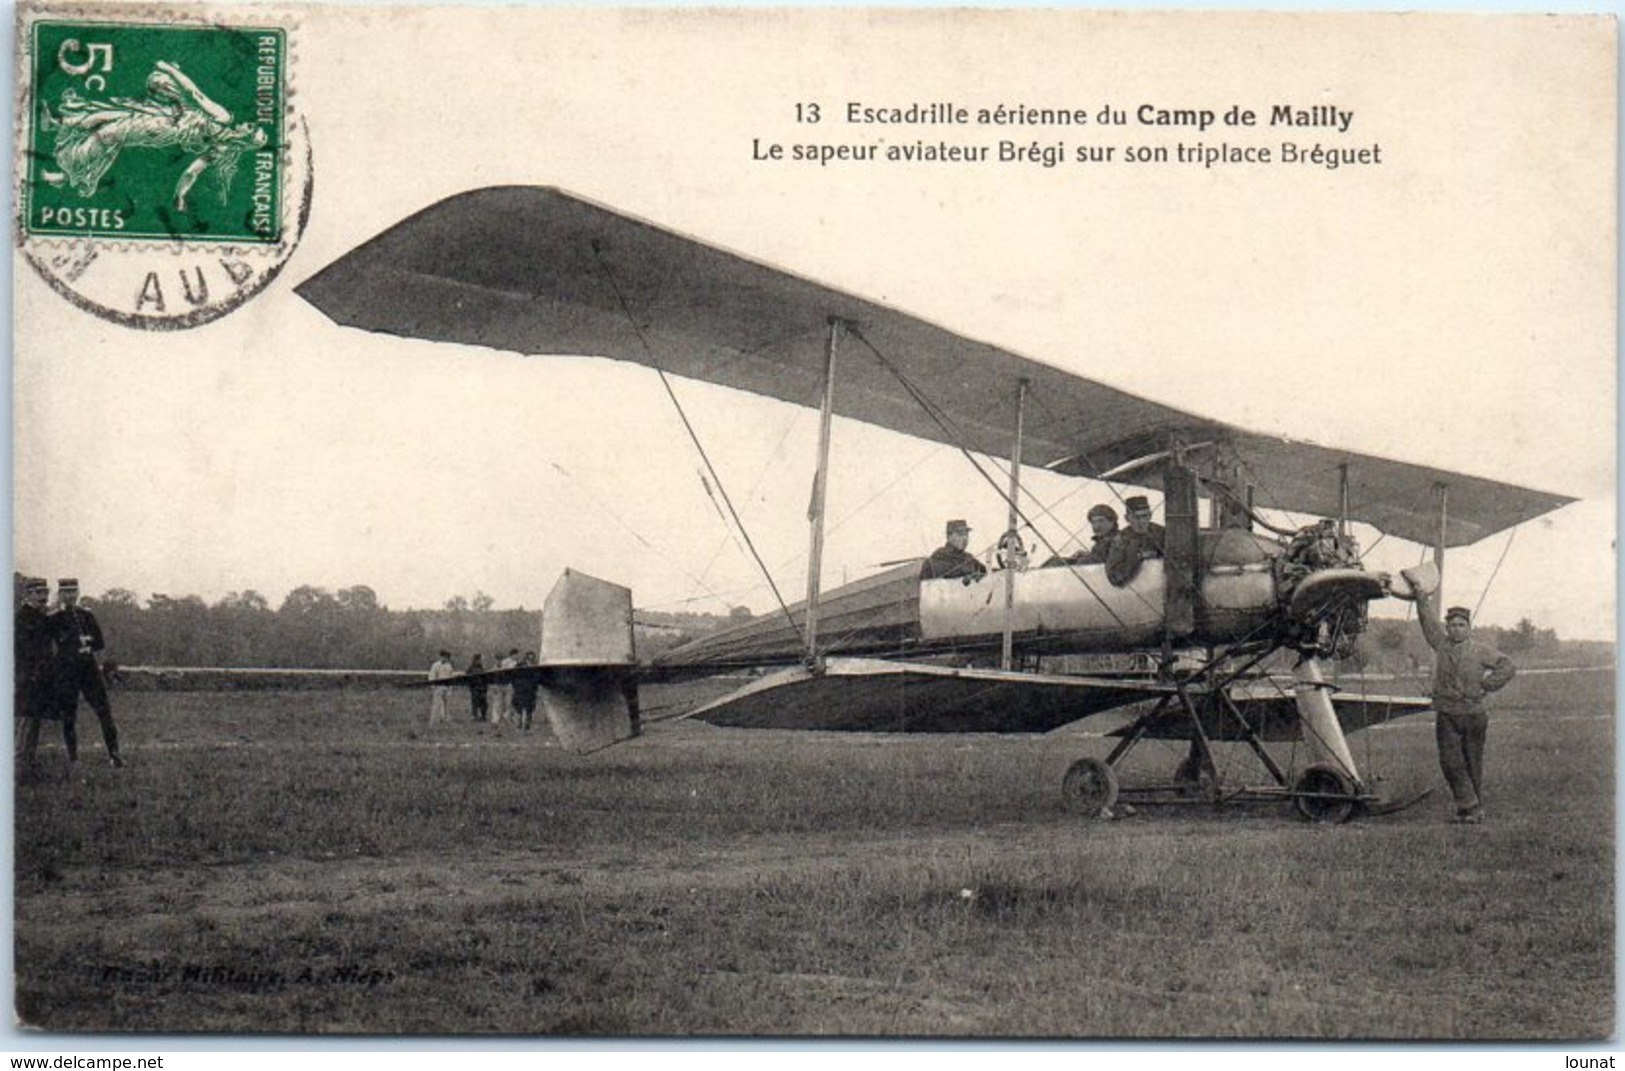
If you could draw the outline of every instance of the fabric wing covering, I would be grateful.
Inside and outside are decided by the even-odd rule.
[[[1168,695],[1172,686],[1149,681],[1078,677],[861,659],[833,658],[819,674],[798,666],[762,677],[731,694],[686,715],[708,723],[727,727],[907,733],[1045,733],[1091,715]]]
[[[1147,704],[1166,701],[1140,732],[1148,739],[1191,740],[1191,718],[1177,702],[1175,685],[1148,679],[1074,676],[853,658],[831,658],[819,674],[799,665],[758,678],[731,693],[684,716],[726,727],[909,733],[1047,733],[1094,715],[1123,710],[1125,719],[1152,710]],[[1190,689],[1205,734],[1212,740],[1238,741],[1251,732],[1264,741],[1297,741],[1304,732],[1290,685],[1260,682],[1236,687],[1230,695],[1247,722],[1245,727],[1231,714],[1204,702],[1201,688]],[[1370,696],[1344,692],[1334,695],[1334,708],[1346,733],[1430,709],[1427,698]],[[1131,728],[1122,725],[1107,735],[1126,736]]]
[[[843,342],[833,408],[841,416],[998,457],[1010,455],[1019,380],[1046,402],[1025,416],[1024,463],[1092,477],[1165,447],[1174,432],[1190,443],[1224,441],[1233,445],[1264,507],[1327,516],[1339,511],[1339,465],[1349,465],[1350,516],[1401,538],[1431,544],[1437,537],[1436,483],[1450,485],[1446,544],[1464,545],[1573,501],[1562,496],[1371,456],[1246,432],[1078,376],[548,187],[496,187],[455,195],[414,215],[346,255],[298,287],[298,292],[339,324],[405,337],[469,344],[528,354],[597,356],[661,368],[668,373],[813,407],[820,397],[829,322],[843,320],[885,359],[883,364],[857,339]],[[1154,467],[1123,481],[1156,487]],[[937,417],[927,412],[904,380],[926,397]]]

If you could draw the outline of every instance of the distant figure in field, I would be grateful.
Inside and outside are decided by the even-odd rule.
[[[35,758],[42,720],[60,720],[56,704],[54,669],[55,657],[55,638],[47,609],[49,589],[46,579],[30,577],[24,580],[23,598],[14,615],[14,693],[15,753],[26,769],[31,768]]]
[[[1065,557],[1057,555],[1045,563],[1046,567],[1060,565],[1104,564],[1108,559],[1110,549],[1119,534],[1118,515],[1110,505],[1098,504],[1088,509],[1087,518],[1093,534],[1092,546]]]
[[[467,683],[470,695],[472,720],[479,722],[487,721],[489,716],[488,697],[489,682],[482,679],[470,679]],[[464,672],[470,675],[485,674],[486,668],[479,653],[474,653],[470,663]]]
[[[512,680],[504,679],[494,685],[495,700],[492,715],[493,723],[499,725],[505,720],[511,720],[513,713],[514,686]],[[499,658],[497,669],[510,669],[519,665],[519,650],[513,647],[507,655]]]
[[[1462,606],[1448,608],[1441,626],[1433,591],[1414,580],[1407,569],[1400,573],[1410,583],[1417,596],[1419,622],[1427,642],[1436,654],[1432,692],[1439,763],[1456,802],[1456,822],[1477,824],[1483,821],[1482,791],[1484,755],[1488,717],[1483,698],[1505,686],[1516,675],[1512,660],[1488,645],[1471,639],[1471,613]]]
[[[986,575],[987,569],[978,559],[967,551],[970,531],[967,522],[961,519],[947,521],[945,545],[934,551],[921,565],[920,579],[964,578],[968,581]]]
[[[56,645],[56,672],[60,713],[71,762],[77,759],[76,715],[81,694],[98,718],[110,765],[123,768],[125,761],[120,754],[119,739],[98,656],[105,646],[103,634],[94,614],[78,605],[79,589],[76,578],[62,578],[58,584],[59,610],[50,618]]]
[[[431,696],[429,719],[430,726],[449,721],[448,701],[450,685],[435,685],[430,688]],[[430,681],[442,680],[455,676],[456,672],[449,651],[441,650],[436,661],[431,666],[427,676]]]
[[[516,677],[512,683],[514,715],[520,729],[529,731],[532,727],[533,718],[537,703],[538,681],[534,675],[527,674]],[[519,666],[535,666],[537,662],[536,651],[526,651]]]
[[[1138,573],[1143,561],[1164,557],[1165,529],[1151,522],[1152,510],[1145,496],[1132,496],[1124,501],[1130,527],[1117,535],[1111,545],[1106,563],[1107,579],[1115,586],[1121,587],[1129,583]]]

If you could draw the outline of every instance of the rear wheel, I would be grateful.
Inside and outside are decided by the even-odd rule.
[[[1119,786],[1115,772],[1105,761],[1087,756],[1071,764],[1064,777],[1062,787],[1063,800],[1068,810],[1090,817],[1110,817],[1110,809],[1117,799]]]
[[[1357,787],[1351,778],[1341,770],[1331,765],[1317,764],[1304,769],[1294,784],[1294,803],[1299,813],[1306,819],[1319,823],[1340,824],[1354,817],[1360,806]]]

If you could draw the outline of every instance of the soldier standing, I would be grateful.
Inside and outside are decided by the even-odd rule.
[[[531,730],[539,688],[539,680],[534,674],[522,674],[515,677],[512,684],[513,692],[513,706],[518,726],[523,730]],[[533,667],[538,663],[535,651],[527,651],[519,665],[526,667]]]
[[[1486,644],[1471,638],[1471,613],[1466,607],[1449,607],[1441,625],[1433,591],[1413,578],[1409,570],[1400,571],[1416,593],[1419,619],[1425,638],[1436,657],[1432,692],[1439,763],[1457,805],[1456,823],[1479,824],[1482,820],[1483,766],[1488,720],[1484,697],[1506,685],[1516,673],[1511,659]]]
[[[42,719],[57,718],[53,688],[54,639],[50,617],[45,608],[48,598],[48,584],[45,579],[29,577],[24,582],[23,602],[18,606],[14,620],[14,710],[16,755],[27,765],[32,765],[37,748]]]
[[[487,670],[480,654],[476,652],[464,672],[469,678],[466,683],[470,694],[472,721],[485,722],[489,717],[489,708],[488,697],[489,681],[483,677]]]
[[[78,701],[82,694],[98,718],[110,765],[117,767],[126,765],[119,750],[118,735],[98,658],[105,646],[103,634],[93,612],[78,606],[79,587],[76,578],[63,578],[58,581],[59,609],[50,619],[56,650],[56,669],[59,710],[71,760],[77,758],[76,720]]]

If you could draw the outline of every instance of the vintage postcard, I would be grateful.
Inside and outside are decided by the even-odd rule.
[[[88,1035],[620,1038],[1184,1039],[1598,1042],[1614,1024],[1617,22],[1609,16],[1035,10],[595,8],[35,3],[14,12],[13,384],[14,773],[13,1046],[61,1046]]]

